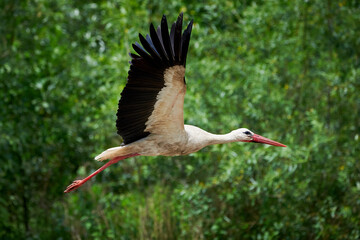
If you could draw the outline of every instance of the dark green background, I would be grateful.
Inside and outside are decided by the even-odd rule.
[[[159,1],[141,0],[97,1],[37,0],[28,1],[2,0],[0,7],[0,239],[360,239],[360,233],[360,67],[360,3],[354,0],[274,1]],[[64,195],[63,190],[74,179],[84,177],[102,165],[92,158],[107,148],[119,145],[122,139],[116,134],[115,123],[118,97],[126,82],[130,48],[140,32],[146,35],[150,21],[158,26],[163,12],[173,22],[182,10],[185,23],[195,19],[187,62],[187,95],[185,101],[185,122],[215,133],[225,133],[239,127],[246,127],[257,133],[286,144],[289,148],[279,148],[257,144],[239,143],[211,146],[189,156],[173,157],[139,157],[128,159],[109,168],[75,192]]]

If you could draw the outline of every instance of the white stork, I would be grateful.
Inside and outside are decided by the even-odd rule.
[[[146,156],[155,156],[160,155],[169,156],[186,155],[197,151],[209,145],[233,142],[251,142],[268,144],[276,146],[285,147],[285,145],[258,135],[244,127],[222,135],[213,134],[192,125],[184,125],[183,114],[183,106],[186,89],[185,74],[186,59],[192,28],[192,20],[182,34],[182,26],[183,16],[182,12],[172,26],[169,34],[167,21],[165,15],[162,17],[161,24],[156,31],[152,23],[150,27],[150,34],[145,37],[139,34],[141,45],[137,42],[132,45],[137,54],[130,53],[131,60],[127,83],[121,94],[118,106],[116,126],[117,132],[123,139],[121,146],[107,149],[94,159],[100,161],[111,159],[106,164],[84,179],[74,181],[64,192],[69,192],[75,190],[91,178],[114,163],[127,158],[141,155]]]

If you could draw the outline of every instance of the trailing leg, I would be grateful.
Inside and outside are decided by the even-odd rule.
[[[130,154],[123,156],[116,157],[112,159],[97,170],[93,173],[87,177],[81,180],[76,180],[71,184],[70,184],[64,192],[65,193],[71,192],[72,191],[76,189],[82,185],[97,174],[99,173],[111,165],[118,162],[119,161],[128,158],[140,155],[140,154],[135,153],[137,154]]]

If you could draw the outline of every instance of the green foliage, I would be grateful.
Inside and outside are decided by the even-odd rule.
[[[360,211],[360,113],[360,41],[360,4],[356,1],[251,1],[230,1],[216,0],[199,3],[185,0],[170,3],[165,1],[78,1],[52,0],[12,1],[0,1],[0,99],[0,150],[1,154],[0,181],[0,239],[360,239]],[[172,22],[182,10],[186,21],[195,20],[187,63],[187,95],[185,103],[185,122],[213,132],[224,133],[241,126],[288,145],[284,148],[239,143],[211,146],[189,156],[173,157],[139,157],[124,161],[103,172],[76,192],[64,196],[63,191],[75,176],[83,177],[102,165],[91,159],[103,150],[122,143],[115,129],[115,115],[119,94],[126,81],[131,43],[137,40],[138,32],[147,33],[149,23],[158,24],[164,12]]]

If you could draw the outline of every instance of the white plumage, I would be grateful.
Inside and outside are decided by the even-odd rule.
[[[191,125],[184,125],[183,114],[184,99],[186,90],[185,73],[186,59],[192,27],[192,20],[182,35],[182,12],[173,25],[169,35],[166,17],[162,18],[161,24],[156,31],[151,23],[150,28],[150,34],[145,37],[139,35],[142,46],[138,43],[132,45],[137,54],[130,53],[132,59],[128,77],[128,81],[121,95],[117,117],[117,128],[124,141],[121,146],[108,149],[99,155],[95,159],[99,161],[110,159],[105,165],[84,179],[74,181],[64,192],[70,192],[79,187],[91,178],[109,166],[123,159],[135,156],[155,156],[159,155],[170,156],[183,155],[195,152],[209,145],[233,142],[255,142],[284,147],[286,146],[256,134],[245,128],[241,128],[224,135],[213,134]]]

